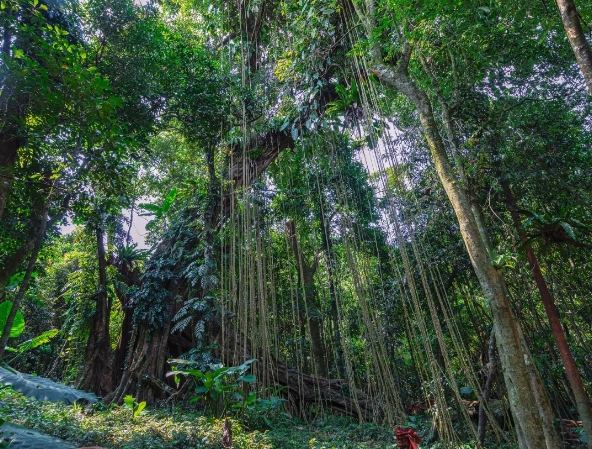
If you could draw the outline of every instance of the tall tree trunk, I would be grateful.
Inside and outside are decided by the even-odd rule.
[[[550,438],[545,438],[545,432],[535,395],[531,383],[527,364],[524,355],[519,327],[506,295],[501,273],[491,264],[468,197],[457,181],[442,140],[429,98],[425,92],[419,88],[409,76],[407,69],[412,49],[407,46],[396,67],[388,66],[379,62],[371,70],[383,83],[394,87],[408,98],[415,106],[439,177],[456,214],[461,234],[474,269],[484,294],[489,301],[496,332],[496,338],[512,411],[516,422],[521,427],[524,438],[521,442],[522,447],[554,449],[560,446],[559,436],[551,429]]]
[[[548,318],[552,333],[560,353],[568,380],[574,396],[578,412],[583,424],[583,429],[586,436],[588,448],[592,448],[592,404],[583,383],[576,364],[566,339],[558,312],[541,270],[533,248],[529,247],[527,253],[527,258],[543,303],[544,308]],[[508,182],[503,179],[500,183],[505,194],[507,203],[516,229],[522,243],[527,243],[527,236],[522,227],[520,215],[517,211],[517,206]]]
[[[51,202],[48,196],[43,210],[36,236],[34,240],[33,248],[31,254],[25,275],[22,281],[18,292],[6,321],[0,340],[0,361],[4,354],[7,342],[10,336],[10,332],[17,312],[24,297],[34,270],[35,264],[37,260],[39,252],[45,237],[48,215]]]
[[[112,353],[110,343],[110,335],[109,331],[111,306],[108,296],[107,285],[107,263],[104,242],[104,233],[100,225],[96,231],[99,283],[99,290],[97,294],[96,305],[93,321],[85,353],[84,362],[85,366],[79,388],[85,390],[91,390],[101,396],[112,391]]]
[[[585,80],[589,93],[592,94],[592,50],[585,37],[574,0],[556,0],[556,1],[569,42],[574,52],[577,61]]]
[[[118,283],[115,287],[116,294],[121,304],[123,315],[123,319],[117,346],[113,356],[112,374],[113,378],[113,385],[117,385],[122,377],[125,364],[126,355],[130,345],[133,329],[133,310],[129,305],[129,298],[125,287]],[[129,265],[123,260],[117,260],[114,264],[118,271],[123,281],[123,285],[130,287],[139,286],[140,273],[135,266]]]
[[[306,305],[308,326],[311,340],[311,350],[316,370],[316,374],[320,377],[326,377],[327,373],[327,366],[321,329],[322,325],[320,314],[317,309],[317,305],[316,292],[314,284],[314,276],[318,267],[319,259],[317,254],[314,261],[311,265],[307,264],[305,260],[297,238],[295,224],[292,220],[286,221],[286,232],[296,260],[300,284],[304,290],[304,300]]]
[[[450,144],[462,186],[466,188],[466,194],[469,199],[474,219],[489,259],[493,257],[493,247],[486,228],[482,209],[472,189],[463,166],[459,150],[459,145],[449,112],[448,106],[439,88],[437,79],[426,62],[420,57],[424,69],[432,78],[438,99],[442,108],[442,117],[445,131]],[[548,395],[544,388],[539,374],[535,366],[521,329],[518,324],[519,335],[522,342],[522,347],[533,393],[539,411],[546,441],[553,441],[556,437],[553,427],[553,412]],[[507,287],[502,277],[504,290],[506,297],[510,297]],[[519,431],[519,439],[524,437]],[[519,424],[516,429],[521,430]]]

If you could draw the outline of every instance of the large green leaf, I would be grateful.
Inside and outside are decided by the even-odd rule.
[[[137,405],[134,410],[133,415],[135,417],[139,416],[146,406],[147,402],[143,401],[138,404]]]
[[[22,353],[40,346],[50,342],[50,340],[56,336],[60,331],[57,329],[52,329],[47,331],[32,339],[26,341],[22,343],[17,347],[17,352]]]
[[[96,395],[75,389],[55,382],[47,378],[21,373],[13,369],[7,369],[0,367],[0,384],[5,385],[10,385],[16,391],[20,392],[26,396],[33,397],[40,401],[61,402],[68,404],[83,401],[89,403],[95,403],[98,399]]]
[[[24,317],[20,311],[17,311],[10,333],[10,337],[13,338],[18,337],[24,331],[25,323]],[[11,301],[6,301],[0,304],[0,330],[4,328],[9,314],[12,308],[13,304]]]
[[[242,376],[241,376],[236,380],[240,382],[252,383],[256,382],[256,376],[253,374],[246,374]]]
[[[77,447],[75,445],[51,436],[43,434],[29,428],[7,422],[4,422],[0,427],[0,438],[7,446],[1,446],[10,449],[73,449]]]

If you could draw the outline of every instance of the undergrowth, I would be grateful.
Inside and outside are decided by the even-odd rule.
[[[82,446],[102,446],[112,449],[193,449],[202,448],[215,449],[223,447],[221,443],[223,420],[216,420],[194,413],[173,408],[147,408],[136,418],[128,407],[116,407],[111,410],[100,410],[94,406],[85,407],[38,401],[24,396],[10,389],[0,390],[0,418],[19,424]],[[267,430],[248,428],[233,419],[232,431],[234,448],[241,449],[396,449],[393,432],[371,424],[359,424],[349,419],[335,416],[326,416],[309,424],[284,415],[278,415],[267,420]]]
[[[135,417],[132,409],[124,407],[115,407],[107,411],[100,405],[84,407],[60,403],[40,402],[7,388],[0,390],[0,418],[13,423],[23,425],[81,446],[103,446],[110,449],[221,449],[222,429],[224,421],[206,417],[201,414],[181,409],[177,407],[147,408]],[[245,423],[232,419],[232,436],[235,449],[393,449],[397,447],[392,430],[369,423],[361,424],[351,419],[327,414],[308,423],[289,416],[283,412],[262,419],[250,419]],[[514,445],[489,442],[486,447],[510,449]],[[436,449],[448,446],[437,442],[430,444],[423,442],[420,447]],[[474,444],[459,444],[456,449],[473,448]]]

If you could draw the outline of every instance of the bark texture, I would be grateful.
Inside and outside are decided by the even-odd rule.
[[[104,395],[112,391],[112,355],[109,330],[111,307],[107,290],[107,263],[104,242],[104,232],[100,228],[96,230],[97,251],[99,279],[99,290],[96,296],[96,306],[91,329],[85,353],[85,369],[78,387],[83,390],[92,390],[100,396]]]
[[[584,34],[574,0],[556,0],[556,1],[569,42],[574,52],[577,61],[585,80],[589,95],[592,94],[592,50]]]

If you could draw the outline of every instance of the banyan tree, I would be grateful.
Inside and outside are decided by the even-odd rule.
[[[5,286],[20,270],[26,274],[12,301],[22,301],[41,249],[65,215],[82,224],[96,257],[94,289],[77,385],[118,404],[128,395],[144,401],[185,399],[192,385],[187,381],[176,382],[167,374],[179,360],[204,370],[211,362],[233,367],[251,359],[260,388],[280,391],[289,412],[308,420],[328,411],[390,426],[405,425],[411,413],[429,411],[433,427],[427,439],[451,445],[472,440],[480,448],[488,441],[518,443],[521,448],[560,448],[571,433],[557,425],[562,418],[582,422],[583,432],[592,443],[589,364],[590,324],[584,299],[590,290],[577,276],[590,254],[589,100],[558,12],[543,2],[430,2],[361,0],[196,2],[181,0],[153,2],[90,0],[70,15],[66,3],[40,2],[45,8],[14,0],[4,24],[4,57],[16,75],[2,77],[2,99],[0,221],[4,238],[15,242],[0,253]],[[131,246],[133,218],[151,213],[151,249],[147,254]],[[28,93],[22,69],[45,74],[56,89]],[[73,27],[68,39],[47,32],[49,22]],[[89,87],[77,89],[60,71],[72,68]],[[36,45],[53,39],[55,68]],[[20,92],[29,109],[19,109],[9,91]],[[62,107],[39,101],[32,94],[54,98]],[[76,98],[97,103],[90,113]]]

